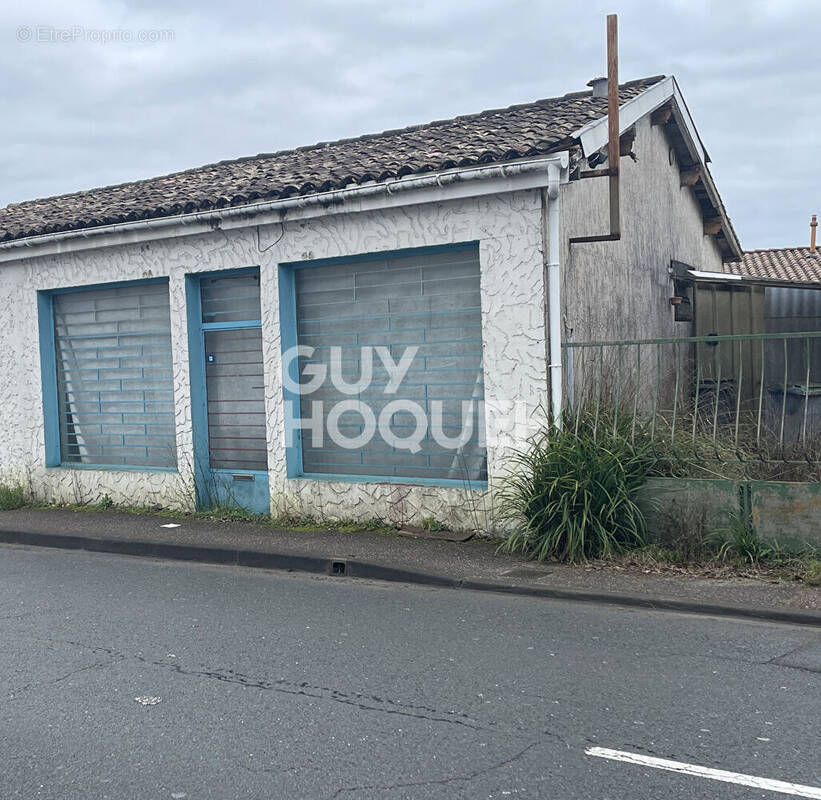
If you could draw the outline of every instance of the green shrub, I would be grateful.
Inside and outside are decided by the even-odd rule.
[[[26,492],[21,485],[10,485],[0,484],[0,510],[10,510],[19,508],[26,505],[28,501]]]
[[[511,472],[505,479],[501,494],[502,516],[514,522],[514,528],[502,547],[509,551],[519,551],[539,560],[550,558],[572,562],[607,556],[644,545],[645,539],[645,519],[635,500],[636,492],[656,467],[650,438],[641,427],[634,427],[628,418],[614,423],[612,415],[598,414],[576,419],[566,414],[561,427],[549,426],[533,439],[526,449],[515,454]]]

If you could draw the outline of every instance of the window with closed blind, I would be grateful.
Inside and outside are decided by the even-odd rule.
[[[203,340],[206,358],[205,371],[209,452],[209,460],[211,469],[260,471],[267,469],[267,454],[259,271],[202,278],[200,282]]]
[[[299,390],[301,469],[303,474],[422,479],[437,481],[486,481],[487,475],[484,436],[482,338],[478,247],[474,244],[435,251],[409,251],[392,255],[296,267],[292,275],[296,344],[312,351],[296,359]],[[390,387],[391,374],[384,361],[396,364],[407,358],[398,386]],[[321,414],[322,437],[318,437],[304,422]],[[316,374],[326,376],[317,387]],[[378,424],[370,431],[369,420]]]
[[[140,284],[57,293],[51,296],[59,442],[59,461],[63,464],[170,468],[176,466],[172,363],[168,283],[146,282]]]

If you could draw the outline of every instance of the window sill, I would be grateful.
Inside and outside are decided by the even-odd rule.
[[[456,488],[473,491],[486,491],[488,487],[488,481],[470,481],[459,479],[446,479],[376,476],[315,473],[304,473],[288,476],[289,480],[298,480],[321,481],[332,483],[359,483],[448,488]]]
[[[102,465],[65,463],[57,465],[48,465],[47,469],[61,470],[98,471],[123,472],[164,473],[179,473],[178,467],[144,466],[112,465],[100,464]]]

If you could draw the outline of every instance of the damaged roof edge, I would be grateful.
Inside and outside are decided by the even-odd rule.
[[[672,106],[674,119],[690,155],[702,168],[701,181],[715,215],[721,219],[721,234],[726,241],[728,250],[725,260],[740,261],[743,253],[741,245],[708,167],[710,159],[674,76],[668,76],[622,104],[619,109],[619,133],[623,133],[640,119],[668,103]],[[585,124],[572,135],[579,143],[586,157],[607,145],[607,116]]]

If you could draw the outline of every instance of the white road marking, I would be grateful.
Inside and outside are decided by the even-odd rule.
[[[181,526],[180,524],[172,523],[167,523],[169,524],[164,524],[159,527],[163,528],[176,528]]]
[[[649,767],[730,783],[817,800],[821,800],[821,788],[748,775],[696,765],[599,747],[590,747],[584,751],[587,755]]]

